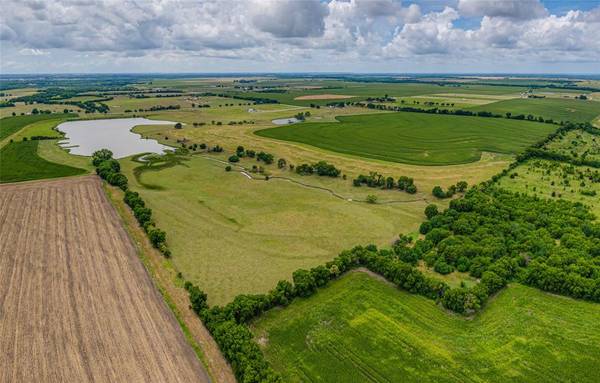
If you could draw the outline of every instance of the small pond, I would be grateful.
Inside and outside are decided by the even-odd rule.
[[[122,119],[104,119],[64,122],[57,126],[58,130],[65,133],[65,139],[59,143],[61,146],[69,149],[72,154],[88,156],[91,156],[94,151],[104,148],[111,150],[116,158],[121,158],[140,153],[148,152],[161,154],[167,149],[173,149],[170,147],[159,143],[153,139],[144,139],[141,135],[130,131],[134,126],[143,125],[174,125],[176,122],[152,120],[141,118],[124,118]]]
[[[295,118],[285,118],[281,119],[275,119],[271,122],[277,125],[284,125],[291,124],[299,122],[299,120]]]

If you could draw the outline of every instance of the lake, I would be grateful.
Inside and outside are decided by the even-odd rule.
[[[121,158],[141,153],[148,152],[162,154],[164,150],[173,148],[159,143],[153,139],[144,139],[141,135],[130,131],[134,126],[143,125],[174,125],[175,122],[167,121],[151,120],[144,118],[124,118],[120,119],[106,119],[75,121],[61,123],[57,128],[60,131],[65,133],[65,139],[60,142],[60,146],[68,148],[72,154],[88,156],[91,156],[94,151],[104,148],[111,150],[115,158]]]
[[[276,119],[272,120],[272,123],[278,125],[284,125],[291,124],[299,122],[299,121],[297,118],[294,117],[290,118]]]

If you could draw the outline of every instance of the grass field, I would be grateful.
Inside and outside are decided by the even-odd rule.
[[[37,153],[39,141],[35,140],[9,143],[0,149],[0,183],[14,182],[31,180],[49,178],[54,178],[78,175],[85,173],[84,169],[74,167],[50,162],[39,156]]]
[[[209,382],[208,378],[194,352],[187,342],[175,318],[162,299],[138,258],[132,241],[128,238],[114,209],[103,192],[100,180],[96,176],[0,186],[0,290],[2,294],[2,317],[0,327],[0,382]]]
[[[557,121],[588,122],[593,120],[596,116],[600,115],[600,102],[594,101],[576,100],[572,98],[567,99],[563,98],[544,98],[542,99],[513,99],[475,107],[469,109],[478,111],[480,110],[503,114],[509,112],[515,115],[522,114],[526,115],[531,114],[536,117],[541,116],[546,119],[551,118]]]
[[[600,180],[600,169],[583,166],[574,166],[569,164],[553,161],[534,159],[520,165],[511,172],[512,176],[505,176],[498,181],[498,185],[512,191],[534,195],[543,198],[560,198],[589,205],[595,214],[600,218],[600,182],[594,182],[588,178],[594,174]],[[595,191],[597,195],[584,195],[581,191]]]
[[[578,131],[568,131],[563,137],[555,139],[545,145],[545,149],[553,152],[571,156],[575,158],[582,159],[600,161],[600,135],[595,135],[582,131],[576,130]]]
[[[283,374],[285,382],[568,382],[596,382],[600,359],[600,305],[552,295],[520,285],[511,285],[488,304],[475,318],[467,319],[445,312],[428,299],[399,290],[364,273],[357,272],[345,276],[310,298],[296,301],[288,308],[271,310],[252,325],[255,336],[273,367]]]
[[[251,180],[236,171],[225,172],[223,163],[195,156],[181,165],[159,171],[144,172],[140,180],[153,189],[147,189],[137,183],[132,170],[138,163],[122,161],[124,172],[130,180],[130,187],[139,192],[153,210],[157,225],[167,231],[169,246],[173,253],[173,261],[178,270],[208,293],[210,304],[227,304],[236,294],[267,292],[281,279],[291,278],[291,273],[300,267],[313,267],[332,259],[340,251],[358,244],[388,245],[401,233],[415,232],[423,218],[423,211],[427,203],[420,194],[412,196],[402,192],[393,193],[365,188],[353,188],[348,180],[322,180],[317,177],[303,177],[300,181],[317,186],[332,188],[345,198],[334,197],[327,191],[306,187],[283,179]],[[379,194],[381,204],[372,205],[347,199],[365,199],[367,194]],[[242,164],[251,167],[255,160],[243,160]],[[382,202],[393,199],[398,202],[386,204]]]
[[[34,122],[26,126],[10,137],[14,141],[21,141],[25,138],[29,139],[34,136],[43,136],[48,137],[61,138],[62,134],[54,129],[57,125],[66,120],[68,118],[62,117],[51,119],[46,119]]]
[[[396,113],[356,116],[339,117],[337,123],[307,123],[291,125],[256,131],[259,136],[302,143],[341,153],[383,160],[419,165],[441,165],[458,164],[479,161],[482,151],[514,154],[540,139],[556,129],[554,125],[504,119],[469,117],[402,112]]]

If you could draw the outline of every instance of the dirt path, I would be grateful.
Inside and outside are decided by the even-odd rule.
[[[151,275],[159,290],[177,318],[187,337],[189,342],[196,345],[195,349],[201,358],[211,377],[212,381],[220,383],[235,383],[236,379],[229,365],[222,355],[217,345],[199,318],[189,307],[189,300],[187,292],[182,286],[182,281],[177,278],[177,272],[170,262],[164,259],[160,253],[152,247],[144,232],[140,227],[129,209],[123,201],[123,193],[117,188],[105,186],[105,190],[121,218],[127,231],[134,242],[138,254]]]
[[[186,339],[172,313],[164,302],[137,256],[134,247],[102,189],[99,179],[95,176],[75,178],[0,186],[0,323],[0,382],[209,382],[208,376]]]

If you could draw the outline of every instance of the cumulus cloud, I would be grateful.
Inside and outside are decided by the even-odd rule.
[[[461,14],[470,17],[479,16],[498,17],[502,17],[518,19],[529,19],[547,16],[547,10],[539,0],[459,0],[458,7]]]
[[[115,62],[138,62],[144,58],[178,63],[212,58],[245,60],[281,65],[297,62],[313,63],[315,70],[325,61],[329,63],[370,62],[375,64],[387,60],[414,61],[429,57],[452,62],[493,57],[496,62],[512,64],[514,59],[523,55],[540,61],[600,61],[600,7],[587,11],[573,10],[561,15],[551,14],[539,0],[447,0],[447,7],[433,11],[425,11],[417,4],[404,4],[398,0],[196,0],[3,0],[0,16],[0,35],[3,57],[21,56],[23,61],[36,55],[38,60],[51,59],[51,51],[82,53],[81,60],[109,62],[111,56]],[[458,21],[464,17],[479,18],[479,25],[469,29],[458,27]],[[269,70],[269,66],[261,65],[262,70]]]
[[[264,0],[253,2],[253,9],[250,10],[253,14],[252,21],[257,28],[262,31],[267,32],[276,37],[287,38],[315,37],[323,34],[325,25],[324,19],[328,13],[327,5],[322,3],[318,0]]]

